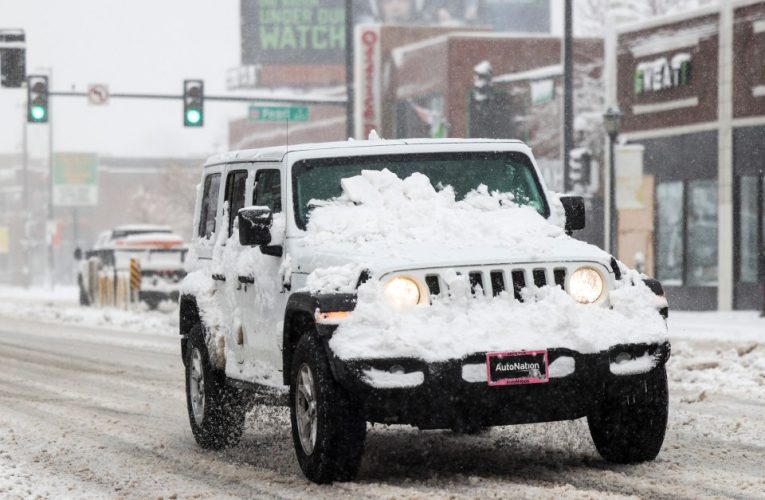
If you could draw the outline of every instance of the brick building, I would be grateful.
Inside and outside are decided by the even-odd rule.
[[[608,59],[609,104],[617,103],[623,113],[622,138],[630,144],[642,146],[641,209],[620,210],[618,224],[645,228],[642,246],[620,229],[619,257],[629,262],[632,253],[655,254],[655,263],[648,270],[664,283],[673,306],[686,309],[745,309],[758,307],[762,299],[757,284],[757,251],[763,247],[765,203],[763,199],[765,138],[765,1],[729,1],[684,14],[619,27],[609,40]],[[625,177],[617,174],[617,191]]]

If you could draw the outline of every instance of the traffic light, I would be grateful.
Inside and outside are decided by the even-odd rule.
[[[571,191],[575,190],[580,192],[585,191],[591,180],[591,152],[586,148],[576,148],[571,150],[570,149],[568,166],[566,174],[566,182],[565,191]]]
[[[201,127],[204,123],[204,85],[202,80],[184,80],[183,94],[184,112],[184,127]]]
[[[0,30],[0,87],[17,88],[22,87],[26,79],[26,62],[25,35],[23,30]]]
[[[49,119],[49,98],[48,77],[40,75],[30,75],[27,79],[28,100],[27,101],[27,121],[30,123],[47,123]]]

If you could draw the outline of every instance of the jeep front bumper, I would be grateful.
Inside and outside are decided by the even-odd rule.
[[[345,361],[330,355],[333,374],[363,410],[367,419],[373,422],[409,424],[428,429],[442,428],[479,427],[576,419],[587,415],[604,394],[609,383],[638,372],[626,372],[613,367],[622,366],[619,361],[640,359],[649,356],[654,360],[653,367],[648,366],[646,373],[664,366],[670,355],[670,343],[640,344],[619,345],[597,353],[584,354],[568,349],[548,349],[550,375],[548,383],[528,385],[489,386],[486,379],[486,353],[476,353],[461,359],[428,363],[414,358],[386,358]]]

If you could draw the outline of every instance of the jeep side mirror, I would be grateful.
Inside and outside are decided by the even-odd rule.
[[[575,230],[579,230],[585,228],[585,207],[584,198],[580,196],[561,196],[560,200],[564,208],[565,216],[565,231],[569,233]]]
[[[74,251],[74,259],[78,261],[82,259],[82,251],[78,246]]]
[[[261,246],[268,245],[271,241],[271,234],[270,229],[273,223],[273,215],[271,211],[268,207],[247,207],[239,210],[238,215],[238,221],[239,241],[242,246]]]

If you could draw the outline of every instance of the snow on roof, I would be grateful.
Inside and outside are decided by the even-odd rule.
[[[184,243],[182,237],[174,233],[162,232],[143,232],[141,233],[131,234],[121,238],[118,238],[113,241],[113,247],[117,249],[178,249],[182,248]]]
[[[535,68],[535,69],[519,72],[503,74],[493,78],[492,82],[505,82],[503,83],[530,80],[535,80],[549,78],[562,75],[563,73],[562,67],[559,63],[558,65],[553,65]]]
[[[129,224],[127,225],[123,225],[117,226],[113,229],[114,231],[137,232],[149,232],[147,231],[167,233],[173,231],[169,226],[148,224]]]
[[[182,242],[183,240],[181,236],[173,233],[161,232],[150,232],[144,233],[133,234],[126,236],[123,240],[132,242],[133,241],[151,241],[174,242]]]
[[[438,139],[417,138],[413,139],[400,139],[360,140],[299,144],[234,151],[211,156],[206,162],[205,167],[223,163],[255,161],[281,161],[285,154],[303,151],[336,149],[340,150],[387,147],[416,146],[428,145],[441,146],[451,144],[523,144],[521,140],[511,139],[468,139],[454,138]]]
[[[616,25],[614,30],[617,35],[627,33],[678,23],[686,20],[699,18],[711,14],[719,13],[722,6],[722,2],[695,8],[680,12],[672,12],[625,23]],[[734,3],[734,7],[750,4],[752,0],[744,0]]]

